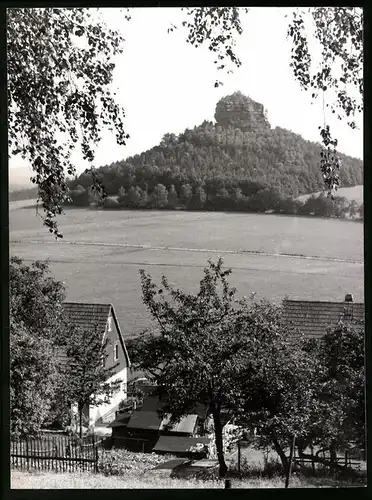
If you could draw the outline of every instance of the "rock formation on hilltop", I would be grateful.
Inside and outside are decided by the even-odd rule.
[[[282,196],[296,197],[324,189],[324,180],[319,167],[320,145],[306,140],[299,135],[279,127],[271,128],[263,105],[238,92],[221,99],[216,105],[215,122],[205,120],[200,124],[177,135],[173,133],[165,134],[158,145],[144,152],[100,168],[99,173],[110,200],[110,208],[115,208],[113,204],[135,208],[163,208],[167,198],[169,206],[191,206],[195,209],[211,209],[225,207],[238,210],[245,196],[251,211],[272,209],[267,208],[274,199],[270,189],[274,189]],[[341,181],[343,187],[355,186],[363,183],[363,161],[340,154],[342,160]],[[81,195],[79,184],[87,192],[91,185],[91,175],[84,173],[78,178],[69,182],[70,190],[75,192],[76,205],[86,198]],[[262,198],[254,197],[262,191]]]
[[[244,132],[260,128],[271,128],[267,118],[267,113],[263,105],[254,101],[240,92],[236,92],[233,94],[222,98],[216,105],[215,117],[217,124],[225,128],[239,128]]]

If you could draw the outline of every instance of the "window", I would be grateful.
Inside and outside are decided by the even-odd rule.
[[[119,353],[118,344],[117,342],[114,346],[114,359],[116,362],[119,358]]]
[[[112,330],[111,324],[112,320],[112,319],[110,316],[108,319],[108,331],[111,332]]]

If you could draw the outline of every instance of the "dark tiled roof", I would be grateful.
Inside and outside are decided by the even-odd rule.
[[[112,306],[108,304],[81,303],[73,302],[65,302],[63,305],[65,311],[70,321],[75,325],[84,329],[89,330],[96,327],[98,331],[103,333],[105,330],[110,310]]]
[[[97,328],[97,333],[104,335],[110,311],[114,321],[123,350],[125,356],[127,361],[128,367],[130,367],[130,361],[114,308],[111,304],[88,303],[70,302],[64,302],[63,305],[64,310],[70,322],[76,326],[86,330],[91,330]],[[66,356],[63,349],[57,349],[57,356],[62,362],[65,360]]]
[[[129,428],[141,429],[146,430],[153,430],[158,431],[160,427],[162,420],[157,413],[158,412],[146,411],[139,410],[133,412],[127,426]]]
[[[191,448],[196,447],[199,443],[199,445],[206,446],[210,443],[210,438],[200,437],[199,438],[193,437],[169,436],[161,436],[154,447],[152,451],[159,451],[171,453],[182,453],[189,452]]]
[[[109,424],[108,423],[108,427],[113,427],[111,428],[118,427],[125,427],[128,423],[131,417],[131,413],[129,412],[127,412],[118,416],[117,416],[115,420]]]
[[[146,411],[155,411],[155,412],[161,409],[162,405],[157,396],[156,396],[149,395],[144,397],[143,402],[141,408],[141,410]]]
[[[130,419],[126,426],[129,428],[162,431],[170,419],[166,416],[162,420],[156,411],[145,411],[141,409],[132,412]],[[197,419],[197,415],[186,415],[180,422],[175,424],[171,427],[170,432],[179,433],[187,433],[192,434],[195,428]],[[120,424],[118,421],[116,426],[124,426],[126,423]]]
[[[323,302],[311,301],[285,300],[283,303],[283,317],[286,322],[294,326],[303,334],[308,337],[323,337],[327,332],[327,328],[335,326],[340,320],[347,321],[357,320],[358,321],[364,321],[364,304],[351,302]]]

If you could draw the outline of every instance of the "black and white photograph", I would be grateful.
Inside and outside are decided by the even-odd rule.
[[[57,7],[47,6],[6,8],[6,39],[9,231],[9,390],[10,488],[18,490],[111,489],[270,489],[367,487],[365,364],[363,102],[363,9],[359,7]]]

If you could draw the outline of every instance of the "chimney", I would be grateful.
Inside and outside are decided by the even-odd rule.
[[[345,295],[345,302],[353,302],[353,295],[349,293]]]

